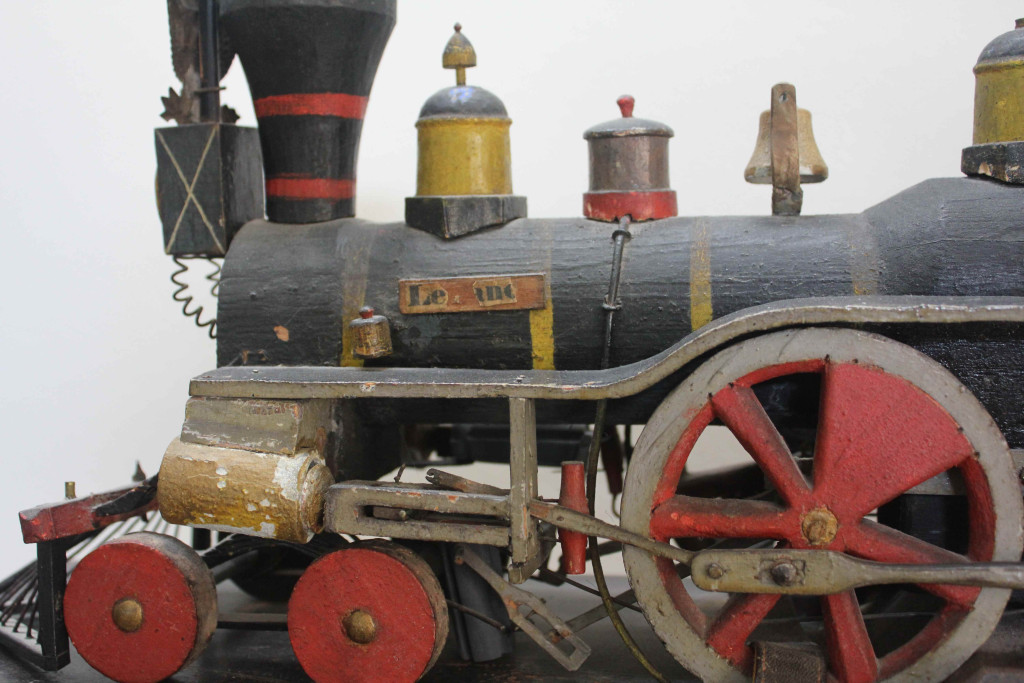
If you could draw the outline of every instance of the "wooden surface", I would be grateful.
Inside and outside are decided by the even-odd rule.
[[[578,681],[629,682],[650,681],[649,677],[628,654],[608,621],[604,620],[580,632],[593,649],[593,655],[576,673],[565,672],[522,634],[516,634],[516,653],[488,663],[474,664],[461,661],[451,638],[434,669],[423,679],[424,683],[440,683],[450,681],[489,683],[542,680],[566,683]],[[263,683],[290,683],[307,680],[292,652],[286,632],[248,632],[223,630],[217,632],[199,660],[170,680],[176,683],[220,683],[248,681]],[[1011,605],[999,628],[986,645],[952,677],[951,681],[980,681],[985,673],[1005,676],[999,680],[1011,681],[1024,669],[1024,653],[1020,646],[1024,632],[1024,614]],[[88,666],[73,649],[71,664],[59,673],[43,673],[18,661],[0,648],[0,680],[12,683],[100,683],[107,680]],[[673,681],[695,681],[666,652],[641,615],[630,610],[623,610],[624,619],[643,649],[657,666]],[[598,599],[567,587],[555,588],[529,581],[526,586],[546,600],[558,614],[564,617],[579,613],[597,604]],[[253,611],[267,606],[247,597],[231,584],[220,586],[221,611]],[[628,588],[625,576],[611,576],[608,580],[613,594]]]
[[[650,679],[630,657],[606,619],[580,633],[595,650],[590,659],[575,673],[566,672],[521,633],[516,635],[516,653],[488,663],[472,664],[459,659],[452,637],[438,662],[424,679],[423,683],[439,683],[456,680],[466,682],[531,681],[646,681]],[[289,683],[308,680],[292,652],[287,632],[249,632],[220,630],[200,659],[171,679],[176,683],[212,683],[250,681],[262,683]],[[108,680],[89,667],[73,649],[71,665],[56,673],[42,673],[17,661],[0,648],[0,679],[10,683],[47,682],[99,683]],[[694,681],[665,651],[640,614],[624,609],[625,620],[656,664],[674,680]],[[569,617],[598,604],[599,599],[569,587],[553,588],[533,581],[525,586],[547,600],[559,616]],[[247,597],[231,584],[221,584],[221,611],[251,611],[268,607]],[[613,594],[629,587],[624,576],[609,577]]]

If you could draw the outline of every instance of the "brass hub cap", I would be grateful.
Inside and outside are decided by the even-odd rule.
[[[377,624],[370,613],[360,610],[354,610],[343,619],[343,626],[348,637],[351,641],[361,644],[368,644],[374,641],[377,635]]]
[[[126,633],[132,633],[137,631],[141,628],[143,620],[143,609],[141,603],[133,598],[122,598],[115,603],[112,610],[112,618],[116,626],[122,631]]]
[[[820,507],[805,513],[801,518],[801,529],[804,537],[810,545],[821,546],[831,543],[837,535],[839,524],[834,514],[827,507]]]

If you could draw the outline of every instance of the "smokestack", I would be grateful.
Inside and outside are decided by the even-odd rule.
[[[221,0],[221,27],[244,67],[259,124],[266,185],[267,215],[271,221],[283,223],[312,223],[355,215],[355,170],[364,112],[380,59],[396,20],[396,0]]]

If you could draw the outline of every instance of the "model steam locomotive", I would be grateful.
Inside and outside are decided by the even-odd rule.
[[[22,512],[24,539],[39,544],[38,564],[0,585],[6,615],[27,601],[23,587],[35,581],[37,626],[29,656],[50,670],[67,663],[68,636],[91,666],[118,681],[159,681],[196,659],[217,626],[216,581],[231,578],[251,592],[288,599],[287,629],[296,656],[314,680],[416,680],[434,664],[452,629],[463,654],[480,662],[507,653],[507,632],[518,627],[570,671],[580,667],[590,649],[571,625],[518,585],[533,577],[556,582],[592,566],[609,618],[656,678],[618,616],[618,602],[634,600],[677,661],[705,680],[821,680],[942,679],[958,668],[993,632],[1014,588],[1023,588],[1021,470],[1024,427],[1017,390],[1024,378],[1024,29],[996,37],[978,61],[974,144],[963,151],[964,178],[926,181],[858,215],[801,217],[802,185],[828,175],[792,86],[776,85],[747,179],[772,185],[772,217],[679,218],[668,172],[669,126],[633,116],[633,98],[620,98],[621,117],[587,130],[591,178],[580,218],[534,219],[511,186],[508,115],[499,97],[466,81],[477,55],[458,25],[442,57],[457,82],[428,99],[420,113],[417,195],[407,199],[403,224],[373,224],[353,218],[356,158],[367,96],[396,16],[396,0],[220,0],[171,13],[183,91],[168,98],[168,116],[183,125],[157,130],[158,196],[166,251],[178,258],[223,257],[216,324],[218,368],[193,379],[182,433],[167,449],[159,475],[122,490]],[[728,427],[752,461],[711,475],[692,475],[686,461],[709,425]],[[236,126],[217,98],[220,75],[235,52],[245,67],[259,130]],[[475,460],[509,462],[509,488],[498,488],[435,468],[424,485],[401,482],[402,469]],[[195,528],[193,547],[153,530],[95,543],[106,530],[158,511],[158,521]],[[599,462],[622,503],[620,525],[592,516]],[[610,597],[601,570],[601,555],[621,549],[632,596]],[[557,503],[537,497],[537,466],[561,465],[563,490]],[[67,579],[69,548],[90,546]],[[621,428],[645,424],[635,447]],[[547,568],[555,545],[562,551],[558,572]],[[290,583],[278,567],[302,570]],[[144,647],[147,660],[124,656]],[[378,480],[399,467],[395,482]]]

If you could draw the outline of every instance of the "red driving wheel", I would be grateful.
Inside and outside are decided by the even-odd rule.
[[[812,329],[772,334],[733,346],[703,366],[658,409],[638,443],[623,505],[624,524],[660,540],[683,538],[761,541],[781,547],[831,550],[885,563],[942,563],[1017,559],[1020,555],[1020,499],[1005,443],[984,408],[945,369],[912,349],[881,337],[845,330]],[[830,671],[840,681],[860,682],[903,677],[942,678],[956,668],[992,632],[1009,592],[945,585],[923,585],[912,588],[933,595],[932,617],[894,649],[872,641],[856,591],[820,597],[820,620]],[[654,628],[681,662],[700,675],[718,680],[749,678],[753,657],[751,635],[758,629],[783,598],[777,595],[735,594],[716,612],[705,611],[673,562],[629,548],[624,559],[639,600]],[[879,507],[943,472],[963,480],[969,511],[966,557],[883,525],[871,518]],[[696,498],[675,493],[697,438],[715,421],[729,429],[760,469],[770,492],[764,499]],[[759,384],[797,377],[819,381],[820,399],[810,472],[805,474],[754,391]]]
[[[216,627],[217,615],[215,584],[209,569],[189,546],[169,536],[144,531],[109,541],[86,556],[72,571],[64,599],[64,617],[69,635],[77,650],[92,667],[111,679],[125,683],[154,683],[172,675],[195,659],[205,647]]]
[[[305,672],[318,683],[376,681],[413,682],[429,670],[441,652],[448,634],[447,609],[442,589],[434,573],[423,559],[404,547],[385,541],[370,541],[331,553],[317,560],[303,573],[292,594],[288,608],[288,630],[293,649]]]

